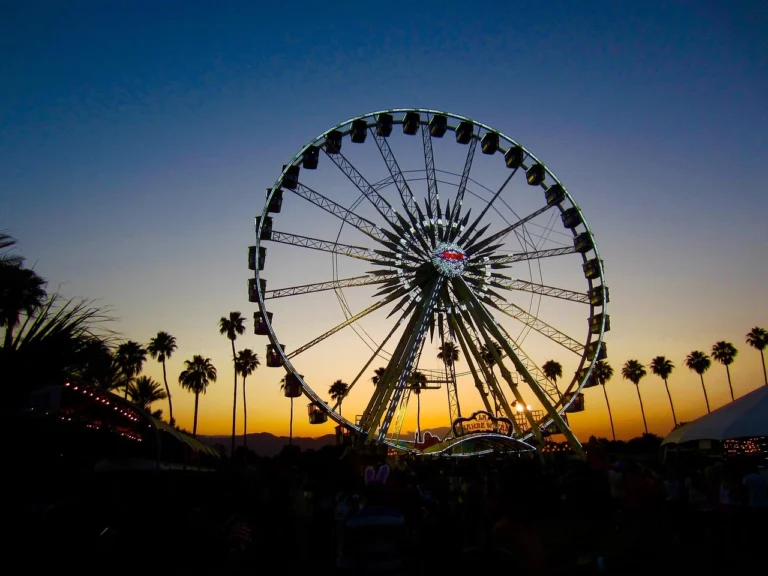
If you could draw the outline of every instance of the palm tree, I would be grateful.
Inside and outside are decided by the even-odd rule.
[[[147,355],[147,350],[140,344],[134,341],[129,340],[119,345],[116,352],[115,357],[116,361],[121,368],[125,376],[128,383],[141,372]],[[125,397],[128,398],[128,388],[126,385],[125,390]]]
[[[12,342],[14,329],[20,324],[22,312],[30,319],[37,311],[43,307],[47,296],[45,288],[47,282],[32,270],[22,267],[23,258],[4,254],[0,258],[0,327],[5,327],[4,347],[9,348]],[[16,242],[5,234],[0,240],[0,247],[13,246]]]
[[[343,400],[347,393],[349,385],[341,380],[337,380],[329,387],[329,394],[332,400],[338,403],[339,409],[339,413],[341,416],[341,409]]]
[[[614,423],[612,417],[612,412],[607,394],[606,383],[612,378],[614,371],[612,367],[608,364],[606,360],[599,360],[593,368],[591,377],[596,382],[602,386],[606,402],[612,434],[612,438],[614,442],[616,441]],[[546,363],[542,368],[546,373]]]
[[[371,382],[376,386],[380,383],[386,371],[386,367],[380,367],[376,369],[375,369],[373,378],[372,376],[371,378]]]
[[[132,402],[147,412],[151,411],[150,407],[153,402],[166,399],[166,392],[161,389],[161,385],[151,378],[146,376],[140,376],[133,382],[128,385],[128,397]]]
[[[726,369],[730,393],[732,400],[735,400],[731,380],[729,367],[733,362],[738,353],[738,351],[732,343],[724,341],[719,341],[712,346],[712,356],[714,360],[724,365]]]
[[[760,352],[761,356],[764,375],[765,385],[768,385],[768,373],[766,373],[766,366],[764,354],[765,347],[768,347],[768,330],[760,327],[754,327],[746,336],[746,343],[748,344]]]
[[[558,362],[554,360],[549,360],[542,365],[542,370],[544,374],[547,378],[553,382],[553,384],[560,395],[559,389],[557,387],[557,380],[562,377],[563,372],[562,369],[562,365]],[[593,370],[593,377],[594,375],[594,368]]]
[[[459,349],[455,343],[451,341],[445,341],[439,348],[437,358],[443,361],[448,366],[455,364],[455,362],[459,361],[460,355]]]
[[[17,240],[11,236],[5,233],[0,233],[0,259],[0,266],[20,266],[24,263],[24,258],[18,255],[9,253],[11,252],[7,249],[13,249],[17,244]]]
[[[648,434],[648,429],[641,396],[639,388],[639,384],[642,378],[646,376],[647,373],[644,365],[637,360],[632,359],[626,362],[622,369],[622,377],[630,381],[635,385],[639,399],[644,426],[645,434]]]
[[[187,390],[195,394],[195,399],[193,429],[192,435],[196,437],[198,415],[199,399],[201,393],[205,394],[210,383],[216,382],[217,376],[216,368],[212,364],[210,358],[205,358],[200,355],[194,355],[192,360],[185,360],[185,369],[179,374],[179,383],[183,389]]]
[[[163,377],[169,408],[169,422],[172,427],[175,423],[173,414],[173,410],[171,394],[166,373],[166,360],[170,358],[177,348],[175,337],[166,332],[159,331],[155,337],[151,339],[147,347],[147,351],[152,358],[160,362],[163,368]]]
[[[707,393],[703,378],[703,374],[711,367],[711,361],[708,355],[701,351],[693,351],[686,357],[685,362],[686,366],[691,370],[695,372],[700,376],[702,388],[704,393],[705,401],[708,414],[710,411],[710,407]]]
[[[260,365],[260,361],[257,355],[251,349],[247,348],[238,352],[236,363],[236,370],[242,377],[243,403],[244,420],[243,441],[243,446],[247,447],[247,410],[246,387],[246,378],[254,372]]]
[[[236,419],[237,395],[237,375],[238,375],[236,363],[237,359],[235,348],[235,342],[237,336],[245,333],[245,319],[239,311],[229,312],[229,317],[221,317],[219,323],[219,330],[221,335],[225,335],[231,341],[232,355],[234,367],[234,385],[233,408],[232,422],[231,443],[231,449],[233,456],[235,451]]]
[[[676,415],[668,384],[668,379],[674,369],[674,365],[672,361],[663,356],[658,356],[652,359],[650,366],[652,373],[662,379],[668,396],[673,417],[674,426],[677,427],[677,422]]]

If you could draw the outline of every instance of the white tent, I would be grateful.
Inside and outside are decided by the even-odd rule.
[[[759,388],[714,411],[672,431],[662,442],[662,444],[679,444],[691,441],[704,440],[713,440],[720,441],[739,438],[768,436],[768,386],[760,386]]]

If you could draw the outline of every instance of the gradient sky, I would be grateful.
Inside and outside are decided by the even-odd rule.
[[[65,295],[97,299],[121,319],[114,327],[129,338],[145,342],[160,329],[176,335],[180,348],[168,364],[179,424],[191,428],[193,398],[174,383],[184,359],[203,353],[219,368],[219,380],[201,402],[200,433],[228,433],[231,415],[232,375],[229,343],[217,333],[217,318],[235,309],[250,317],[256,307],[247,301],[245,248],[254,242],[252,218],[263,210],[264,189],[275,181],[281,167],[310,139],[343,119],[379,109],[410,106],[448,110],[484,122],[520,141],[551,167],[579,202],[598,240],[611,292],[610,361],[617,372],[609,387],[618,437],[636,436],[642,426],[634,388],[618,374],[624,360],[665,354],[679,366],[670,381],[680,420],[690,420],[705,411],[698,377],[681,366],[686,354],[725,338],[741,349],[732,371],[737,396],[761,384],[760,354],[744,345],[744,334],[754,325],[767,326],[768,242],[766,167],[768,156],[768,9],[762,2],[551,2],[542,7],[520,2],[456,2],[388,3],[386,9],[363,2],[292,2],[289,10],[276,2],[33,2],[4,2],[0,7],[0,183],[0,227],[17,237],[29,262]],[[288,401],[277,390],[281,371],[262,367],[249,383],[249,430],[287,434]],[[359,367],[340,344],[304,373],[324,391],[336,377],[351,380]],[[641,384],[651,431],[664,435],[672,426],[662,382],[650,375]],[[601,390],[588,390],[586,411],[570,419],[579,436],[610,434]],[[296,346],[340,321],[337,307],[334,320],[281,316],[279,326]],[[312,262],[298,258],[264,271],[271,288],[287,285]],[[728,400],[724,368],[715,364],[706,376],[713,408]],[[424,395],[423,424],[443,424],[444,392],[434,401]],[[305,418],[305,401],[298,401],[295,435],[331,433],[332,424],[311,428]],[[263,357],[266,338],[252,335],[251,325],[237,347],[251,346]],[[160,366],[149,361],[145,372],[161,379]],[[291,231],[300,234],[302,212]]]

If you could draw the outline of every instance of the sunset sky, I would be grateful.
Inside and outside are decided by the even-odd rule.
[[[768,192],[765,185],[768,156],[768,9],[756,2],[549,2],[545,6],[519,2],[430,2],[414,3],[316,2],[175,2],[47,2],[5,2],[0,9],[0,78],[0,229],[16,236],[29,263],[65,296],[90,298],[110,308],[124,337],[146,343],[159,329],[175,334],[180,348],[168,363],[177,421],[191,430],[193,397],[175,384],[184,360],[197,353],[211,358],[220,375],[201,402],[199,433],[224,434],[230,430],[233,374],[229,342],[217,332],[218,317],[238,309],[248,318],[248,331],[236,344],[264,355],[267,337],[253,335],[251,316],[257,307],[247,300],[247,246],[255,243],[253,217],[261,213],[265,195],[285,164],[312,138],[345,119],[380,109],[410,107],[445,110],[486,123],[522,143],[558,175],[585,213],[605,262],[612,329],[605,335],[615,376],[608,386],[618,437],[629,438],[643,430],[635,388],[619,376],[622,363],[632,357],[648,365],[653,355],[666,354],[678,367],[669,381],[680,421],[693,419],[706,411],[698,377],[682,365],[686,353],[728,339],[740,350],[731,372],[737,397],[763,383],[759,353],[745,344],[745,334],[755,325],[768,327]],[[323,394],[336,378],[351,381],[367,359],[354,332],[342,332],[295,362],[310,384]],[[335,296],[275,303],[275,329],[290,351],[344,319]],[[249,432],[288,433],[289,402],[278,390],[282,371],[263,366],[248,380]],[[272,288],[332,279],[329,254],[270,248],[264,276]],[[293,196],[288,197],[274,228],[330,240],[339,232]],[[640,383],[650,430],[664,436],[673,422],[662,382],[651,374]],[[601,389],[586,390],[586,411],[569,418],[579,438],[611,434]],[[447,425],[445,390],[422,395],[422,427]],[[705,377],[713,409],[730,400],[723,366],[714,364]],[[332,184],[340,175],[326,159],[314,182],[341,203],[351,204],[356,197]],[[554,305],[547,321],[573,327],[580,339],[586,332],[586,313]],[[435,150],[436,160],[461,173],[464,153],[448,134]],[[296,399],[295,436],[331,434],[334,425],[309,426],[305,399]],[[585,291],[569,265],[548,268],[542,282]],[[383,164],[371,139],[356,151],[361,172],[381,175]],[[499,156],[471,176],[493,189],[507,174]],[[423,158],[396,127],[403,167],[423,168]],[[530,356],[540,364],[553,357],[570,366],[565,350],[531,343]],[[367,374],[343,413],[361,413],[372,387]],[[371,304],[372,289],[348,294],[354,313]],[[371,333],[385,335],[391,326],[382,314],[368,319]],[[474,407],[471,380],[458,382],[463,405]],[[144,373],[162,380],[160,364],[149,360]],[[415,410],[411,410],[403,430],[415,429]],[[371,269],[351,267],[349,277]],[[433,344],[423,352],[433,362]]]

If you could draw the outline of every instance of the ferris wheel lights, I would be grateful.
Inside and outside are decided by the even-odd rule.
[[[272,196],[269,202],[268,209],[268,213],[280,213],[283,201],[283,191],[280,189],[275,190],[273,194],[271,187],[268,191],[268,195],[272,192]]]
[[[576,251],[582,254],[588,252],[594,248],[594,244],[592,236],[589,232],[584,232],[574,237],[574,247]]]
[[[439,138],[443,137],[447,129],[447,117],[443,115],[438,114],[433,116],[430,120],[429,125],[429,129],[431,136]]]
[[[482,137],[481,144],[481,149],[484,154],[488,155],[492,155],[496,153],[499,148],[499,137],[498,133],[492,132],[488,132]]]
[[[504,155],[506,166],[511,169],[516,169],[520,167],[523,163],[525,156],[525,150],[519,145],[515,145],[506,150]]]
[[[583,223],[582,218],[580,212],[575,206],[564,211],[561,215],[562,222],[565,228],[573,229]]]
[[[548,206],[553,206],[561,203],[565,198],[565,191],[560,184],[556,183],[551,186],[546,190],[545,194],[545,198]]]
[[[298,165],[292,165],[288,166],[286,171],[286,167],[284,164],[283,169],[285,172],[283,179],[283,186],[294,191],[298,185],[299,173],[300,169]]]
[[[468,144],[472,139],[474,135],[474,125],[470,122],[466,121],[462,121],[456,128],[456,142],[462,144]]]
[[[589,260],[582,265],[582,268],[587,279],[596,279],[600,277],[601,262],[596,258]]]
[[[417,132],[420,125],[420,115],[416,112],[411,111],[406,113],[403,120],[403,132],[408,135],[415,135]]]
[[[357,119],[352,122],[351,129],[350,138],[353,143],[364,143],[366,139],[367,133],[367,122],[362,119]]]
[[[309,146],[304,152],[302,156],[302,166],[306,169],[312,170],[317,169],[319,161],[319,148],[316,146]]]
[[[546,176],[546,171],[543,165],[538,163],[533,165],[526,170],[526,179],[529,185],[536,186],[543,184],[545,180]]]
[[[376,119],[376,132],[377,136],[382,137],[389,137],[391,134],[393,126],[393,118],[391,114],[384,113],[379,115]]]

